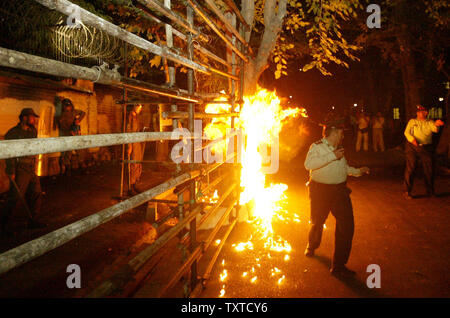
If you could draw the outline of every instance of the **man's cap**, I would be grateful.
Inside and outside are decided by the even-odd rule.
[[[73,106],[73,104],[71,100],[67,98],[66,98],[64,99],[63,99],[61,103],[62,103],[62,106]]]
[[[34,112],[35,111],[31,108],[26,108],[22,109],[22,110],[19,116],[20,117],[27,116],[31,116],[31,115],[38,118],[40,117]]]
[[[416,108],[416,112],[423,111],[428,111],[428,109],[422,105],[417,105]]]
[[[324,122],[319,125],[323,126],[325,128],[329,128],[344,129],[346,128],[345,119],[343,118],[328,118],[330,119],[325,119]]]

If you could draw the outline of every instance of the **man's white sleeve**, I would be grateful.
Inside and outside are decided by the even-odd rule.
[[[317,145],[313,144],[310,148],[307,155],[304,165],[307,170],[315,170],[321,168],[325,166],[331,162],[337,159],[336,154],[335,156],[334,152],[330,152],[325,154],[321,154],[320,151],[319,147]]]
[[[354,177],[358,177],[362,175],[362,174],[359,168],[355,168],[347,165],[347,175],[354,176]]]

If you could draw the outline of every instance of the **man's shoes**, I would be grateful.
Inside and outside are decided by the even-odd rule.
[[[47,227],[47,224],[40,222],[37,221],[33,219],[31,219],[28,221],[28,225],[27,228],[30,229],[39,229]]]
[[[413,197],[410,192],[404,192],[403,195],[405,199],[409,200],[413,199]]]
[[[349,269],[345,266],[344,265],[342,266],[334,267],[330,269],[330,273],[335,276],[346,277],[354,276],[357,273],[354,271]]]
[[[314,255],[314,249],[306,248],[304,254],[306,257],[313,257]]]

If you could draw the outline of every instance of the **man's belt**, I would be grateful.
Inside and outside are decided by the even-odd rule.
[[[346,187],[347,182],[346,181],[338,184],[327,184],[318,182],[311,179],[310,179],[307,184],[308,185],[316,185],[326,187],[333,188]]]

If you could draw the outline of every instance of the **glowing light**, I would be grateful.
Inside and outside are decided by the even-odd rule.
[[[220,275],[220,281],[223,281],[221,282],[225,281],[225,280],[228,276],[227,270],[224,269],[222,273]]]
[[[280,285],[281,285],[281,284],[285,279],[285,275],[283,275],[283,276],[279,278],[277,284]]]
[[[37,172],[37,176],[41,176],[43,175],[42,171],[43,165],[43,156],[44,155],[40,154],[38,156]]]
[[[219,240],[218,238],[215,242],[216,245],[219,245],[221,242],[220,238]]]
[[[284,258],[284,261],[289,261],[290,259],[290,257],[287,253]]]
[[[238,246],[235,246],[235,250],[240,252],[245,250],[246,249],[253,250],[253,243],[251,242],[242,242],[236,245]]]
[[[292,250],[291,245],[285,240],[275,234],[271,223],[280,220],[285,222],[292,221],[282,205],[286,198],[285,191],[289,188],[284,184],[266,184],[265,168],[268,162],[268,154],[279,150],[272,147],[278,139],[279,135],[284,124],[290,119],[298,116],[307,117],[307,111],[303,108],[293,108],[283,109],[277,94],[260,88],[253,96],[245,96],[239,117],[235,118],[235,128],[241,129],[245,139],[241,145],[241,174],[240,185],[243,190],[240,196],[240,204],[246,206],[252,218],[246,222],[254,226],[255,230],[249,240],[231,246],[238,252],[249,252],[262,246],[268,253],[258,254],[251,269],[242,273],[242,278],[252,273],[251,283],[256,283],[255,267],[261,269],[261,255],[265,255],[270,258],[272,252],[285,254],[284,261],[289,260],[289,254]],[[231,125],[231,118],[220,117],[213,119],[205,128],[205,134],[211,139],[225,138],[227,130]],[[228,113],[234,111],[229,104],[214,103],[206,106],[206,113]],[[225,154],[226,141],[215,144],[213,150]],[[294,222],[300,222],[299,215],[295,215]],[[273,274],[279,275],[280,270],[276,269]],[[279,278],[278,285],[285,279]],[[221,274],[221,278],[225,279],[226,275]],[[225,97],[218,102],[225,101]]]
[[[225,294],[225,287],[224,285],[220,292],[219,297],[223,297]]]

